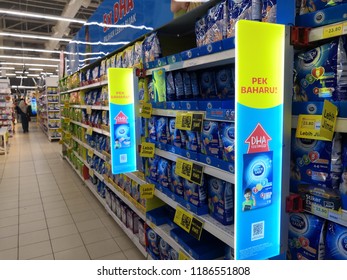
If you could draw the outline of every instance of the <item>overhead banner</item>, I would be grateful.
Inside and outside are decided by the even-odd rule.
[[[285,27],[282,25],[240,20],[237,24],[236,31],[236,125],[236,164],[235,172],[236,176],[235,203],[235,258],[244,260],[265,259],[279,255],[280,251],[280,226],[281,208],[282,168],[283,120],[284,47]]]
[[[134,100],[134,84],[133,69],[123,68],[108,68],[109,110],[109,114],[111,150],[111,168],[113,174],[118,174],[136,171],[136,146]]]

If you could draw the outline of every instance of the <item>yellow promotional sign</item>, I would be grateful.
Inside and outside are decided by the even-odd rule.
[[[148,103],[142,103],[140,106],[140,111],[139,113],[141,117],[146,118],[150,118],[152,115],[152,104]]]
[[[88,115],[92,114],[92,106],[87,106],[86,109],[86,111]]]
[[[202,113],[181,112],[177,112],[176,116],[175,127],[175,128],[183,130],[187,130],[201,132],[202,130],[202,124],[204,116]]]
[[[133,87],[134,81],[132,75],[127,74],[132,69],[122,69],[123,71],[117,71],[120,69],[113,68],[109,68],[108,71],[108,82],[110,103],[121,105],[134,104],[134,97],[131,90],[128,89]]]
[[[178,260],[189,260],[192,259],[181,250],[179,252]]]
[[[88,134],[86,135],[92,135],[93,133],[93,128],[89,126],[87,129],[86,133]]]
[[[325,39],[342,35],[343,34],[343,30],[344,26],[347,26],[346,24],[340,23],[338,24],[336,24],[325,27],[323,27],[323,39]]]
[[[236,63],[236,73],[242,73],[237,80],[236,89],[237,102],[248,107],[260,109],[272,108],[283,103],[283,94],[284,76],[283,72],[284,58],[284,45],[285,29],[284,25],[274,24],[258,24],[251,22],[244,21],[238,23],[237,34],[235,38],[236,45],[242,45],[242,48],[236,48],[236,58],[244,63]],[[252,34],[252,42],[257,42],[257,45],[267,45],[266,49],[262,48],[261,52],[254,51],[254,44],[250,42],[249,34]],[[276,67],[269,66],[269,61],[276,61]],[[268,42],[274,42],[269,45]]]
[[[64,104],[64,108],[69,108],[70,106],[69,102],[67,101],[65,101]]]
[[[94,170],[90,168],[89,169],[89,173],[90,177],[94,177]]]
[[[155,149],[155,145],[154,143],[142,142],[141,144],[140,157],[145,157],[152,158],[154,157]]]
[[[330,140],[330,142],[333,138],[334,131],[335,129],[338,112],[337,106],[326,100],[324,101],[323,112],[321,122],[321,126],[320,135],[325,138]]]
[[[189,180],[199,185],[203,184],[202,183],[203,173],[203,166],[196,164],[180,158],[177,158],[176,163],[175,173],[179,176]]]
[[[155,186],[152,184],[144,184],[140,186],[140,198],[143,199],[149,199],[153,198],[155,189]]]
[[[89,157],[93,157],[94,153],[95,152],[91,149],[88,149],[88,155]]]

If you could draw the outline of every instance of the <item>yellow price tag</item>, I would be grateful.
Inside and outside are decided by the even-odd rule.
[[[154,143],[142,142],[141,144],[140,157],[142,157],[153,158],[155,153],[155,145]]]
[[[70,118],[64,118],[64,122],[67,124],[70,124]]]
[[[89,157],[93,157],[94,153],[95,152],[91,149],[88,149],[88,155]]]
[[[296,138],[303,138],[321,140],[325,140],[325,138],[320,136],[321,119],[321,115],[299,115],[296,133]]]
[[[182,112],[177,112],[176,117],[175,127],[182,130],[188,130],[192,131],[201,132],[202,130],[202,125],[204,117],[204,114],[200,113]]]
[[[87,129],[86,133],[88,134],[86,135],[92,135],[93,133],[93,128],[89,126]]]
[[[183,209],[182,207],[178,206],[177,206],[174,218],[174,222],[178,225],[184,230],[189,233],[190,231],[191,226],[193,217],[193,215]]]
[[[61,133],[62,132],[62,128],[58,128],[57,131],[57,132]]]
[[[321,123],[320,135],[325,138],[331,141],[332,141],[336,123],[338,111],[337,106],[336,106],[332,103],[326,100],[324,102],[322,118]]]
[[[339,36],[343,34],[343,25],[341,22],[340,24],[336,24],[328,26],[323,28],[323,39]]]
[[[71,134],[72,133],[68,132],[65,134],[65,138],[68,140],[72,139],[71,138]]]
[[[89,173],[90,177],[94,177],[94,170],[90,168],[89,169]]]
[[[70,106],[69,102],[67,101],[65,101],[64,104],[64,108],[69,108]]]
[[[176,175],[180,176],[186,179],[190,179],[191,177],[193,165],[193,163],[180,158],[177,158],[176,162],[176,166],[175,171]]]
[[[140,116],[144,118],[150,118],[152,114],[152,104],[148,103],[144,103],[140,105],[139,112]]]
[[[86,111],[88,115],[91,115],[92,113],[92,105],[91,107],[90,105],[86,107]]]
[[[59,144],[63,144],[63,140],[61,138],[59,141]]]
[[[192,126],[193,113],[176,112],[178,113],[176,115],[175,128],[183,130],[191,130]]]
[[[140,185],[140,198],[143,199],[149,199],[153,198],[154,194],[155,188],[154,184],[142,184],[144,185]]]
[[[191,258],[181,250],[179,252],[178,259],[181,260],[190,260]]]

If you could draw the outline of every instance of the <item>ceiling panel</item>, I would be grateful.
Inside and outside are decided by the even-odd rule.
[[[94,12],[101,3],[102,0],[31,0],[0,0],[0,31],[5,33],[16,34],[24,34],[44,36],[57,36],[64,38],[72,39],[79,30],[82,25],[78,23],[68,23],[64,26],[56,20],[40,19],[22,16],[5,14],[1,10],[8,10],[66,17],[87,20]],[[31,49],[48,49],[58,51],[65,50],[67,42],[60,41],[55,43],[44,40],[12,37],[0,35],[0,46],[9,47],[5,49],[0,49],[0,73],[2,77],[8,76],[11,81],[11,85],[17,86],[21,85],[30,86],[34,86],[38,78],[26,77],[22,79],[9,75],[15,72],[26,70],[31,74],[40,75],[42,71],[28,71],[29,68],[43,68],[45,72],[57,74],[53,67],[37,67],[25,65],[12,65],[16,69],[12,70],[1,70],[1,68],[10,66],[15,63],[54,64],[58,62],[15,59],[15,57],[51,58],[58,59],[59,53],[42,53],[24,50],[22,48]],[[21,48],[21,50],[16,49]]]

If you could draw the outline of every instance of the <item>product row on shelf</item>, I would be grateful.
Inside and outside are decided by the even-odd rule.
[[[14,109],[13,98],[11,94],[10,84],[8,79],[0,79],[0,127],[4,127],[7,129],[8,133],[9,136],[12,137],[14,132],[14,124],[15,118]]]

